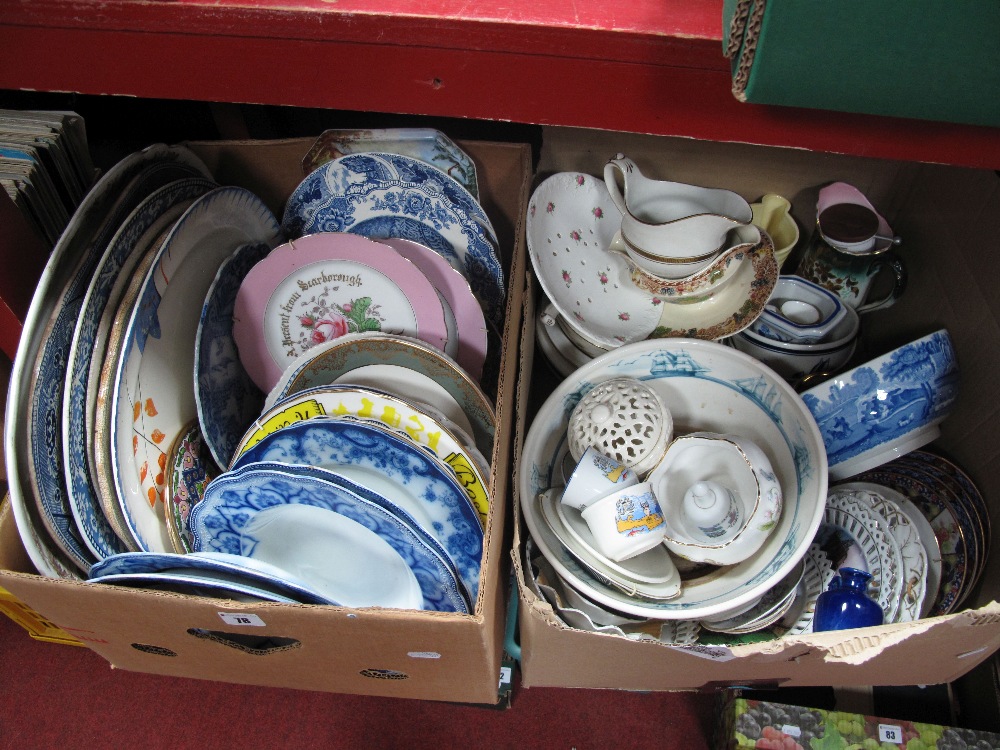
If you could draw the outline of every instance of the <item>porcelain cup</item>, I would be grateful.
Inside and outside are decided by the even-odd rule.
[[[618,490],[590,504],[581,513],[592,534],[598,550],[609,559],[618,562],[634,557],[655,547],[663,541],[666,531],[662,511],[649,483],[642,483]]]
[[[612,200],[622,213],[621,237],[627,253],[636,264],[654,274],[666,278],[682,278],[695,273],[713,260],[724,248],[728,233],[736,227],[751,223],[752,212],[747,201],[732,191],[694,186],[688,184],[650,179],[644,176],[632,160],[620,154],[605,165],[604,178]],[[624,190],[617,185],[619,173],[624,181]]]
[[[639,483],[639,478],[635,471],[613,458],[606,456],[592,446],[586,450],[570,476],[562,496],[562,502],[581,511],[592,503],[607,495],[620,489],[631,487]]]

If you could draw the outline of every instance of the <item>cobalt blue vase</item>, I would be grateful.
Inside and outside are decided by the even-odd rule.
[[[814,632],[875,626],[883,624],[884,614],[880,606],[868,596],[867,588],[872,576],[866,571],[847,567],[839,569],[839,577],[835,577],[827,590],[818,597],[816,605],[813,626]]]

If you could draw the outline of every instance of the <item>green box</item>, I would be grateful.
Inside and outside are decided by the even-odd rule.
[[[761,750],[994,750],[1000,747],[1000,734],[959,728],[838,711],[796,706],[741,697],[740,690],[724,691],[720,700],[720,717],[714,750],[732,750],[750,748]]]
[[[723,50],[732,62],[733,92],[740,101],[993,126],[1000,125],[1000,5],[996,0],[962,0],[953,3],[934,0],[832,0],[723,0]]]

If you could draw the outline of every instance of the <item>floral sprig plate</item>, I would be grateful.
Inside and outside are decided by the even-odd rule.
[[[444,351],[448,336],[442,304],[429,280],[419,269],[390,246],[362,237],[337,231],[304,236],[279,246],[249,271],[237,292],[233,314],[233,333],[241,361],[260,390],[270,392],[288,365],[310,348],[348,333],[387,332],[412,336]]]

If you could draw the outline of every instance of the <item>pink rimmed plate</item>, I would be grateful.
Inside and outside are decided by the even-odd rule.
[[[251,378],[265,393],[271,390],[290,363],[313,346],[348,334],[384,331],[416,337],[443,351],[447,345],[448,333],[442,304],[430,281],[419,268],[386,244],[348,233],[331,232],[308,235],[281,245],[251,270],[238,291],[233,314],[233,335],[243,364]]]

